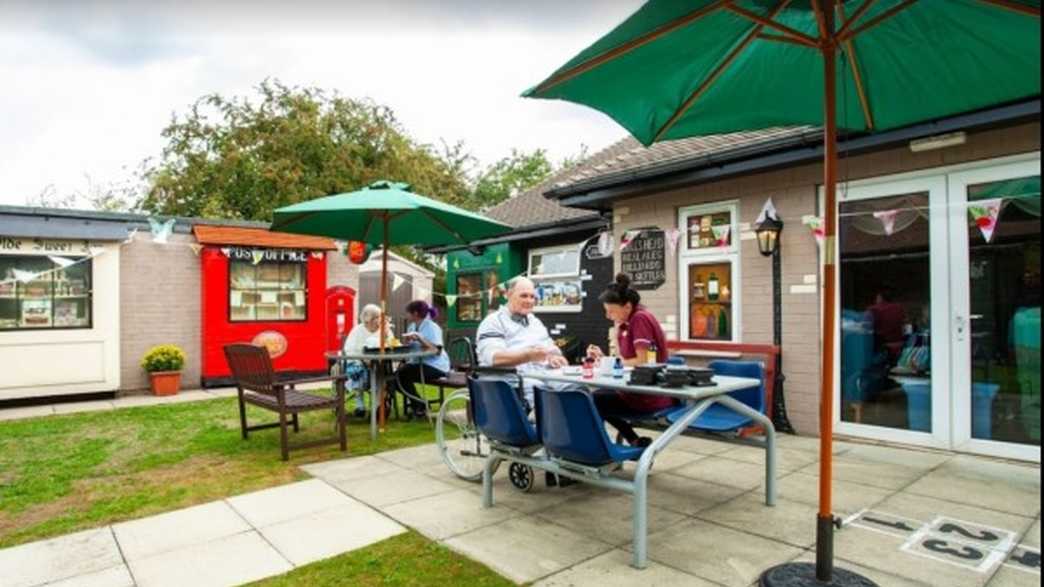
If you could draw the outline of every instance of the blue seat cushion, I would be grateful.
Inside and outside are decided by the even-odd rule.
[[[719,432],[730,431],[753,424],[753,420],[730,409],[720,404],[713,404],[696,419],[689,427],[695,429]],[[672,412],[666,415],[667,420],[672,423],[676,422],[683,417],[688,407],[674,408]]]

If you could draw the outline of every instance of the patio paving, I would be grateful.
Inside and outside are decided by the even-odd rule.
[[[315,479],[47,541],[0,550],[0,576],[4,585],[168,585],[231,585],[275,574],[412,529],[492,568],[515,582],[539,585],[708,585],[750,587],[766,567],[791,560],[812,561],[818,484],[817,441],[782,436],[786,465],[779,473],[779,502],[773,509],[764,505],[762,458],[752,449],[729,443],[687,438],[663,454],[650,478],[649,567],[641,572],[630,567],[630,499],[624,494],[580,484],[562,488],[545,488],[541,476],[530,494],[512,489],[503,466],[495,477],[495,506],[481,509],[480,485],[455,478],[441,462],[433,444],[303,466]],[[861,572],[885,586],[1017,587],[1040,584],[1040,466],[937,452],[838,441],[834,509],[846,520],[835,541],[836,564]]]

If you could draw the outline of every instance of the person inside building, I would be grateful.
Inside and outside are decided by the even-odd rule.
[[[567,361],[538,317],[533,314],[536,298],[534,282],[526,278],[516,278],[508,284],[507,303],[489,315],[480,323],[477,333],[477,352],[480,366],[495,367],[513,367],[522,374],[528,371],[567,366]],[[527,410],[533,407],[533,382],[527,379],[523,384]]]
[[[600,297],[608,319],[615,323],[618,351],[624,365],[633,366],[648,362],[650,350],[655,348],[655,363],[665,363],[668,357],[666,336],[656,317],[640,304],[641,295],[630,286],[631,280],[625,273],[617,274],[614,282],[608,285]],[[647,447],[652,441],[647,437],[640,437],[628,421],[630,416],[638,417],[663,410],[676,404],[671,397],[629,393],[611,390],[602,390],[595,393],[594,398],[597,408],[605,420],[616,429],[627,442],[633,446]],[[586,355],[596,361],[605,355],[597,345],[589,345]]]
[[[417,391],[416,384],[422,381],[431,381],[446,376],[450,368],[449,356],[444,349],[443,330],[434,320],[438,315],[437,309],[422,300],[414,300],[406,306],[408,321],[407,329],[403,336],[403,342],[417,350],[437,351],[436,354],[404,363],[398,370],[396,374],[399,385],[406,394],[410,405],[406,410],[408,415],[418,419],[426,416],[427,404],[422,392]]]
[[[876,352],[884,352],[887,356],[889,365],[895,365],[904,345],[905,336],[904,331],[907,320],[905,312],[902,306],[893,300],[891,288],[883,286],[876,293],[873,304],[869,307],[867,311],[871,318],[875,341],[874,347]]]
[[[360,312],[360,323],[353,327],[343,344],[343,352],[350,354],[361,354],[366,346],[376,346],[379,342],[379,333],[381,312],[380,307],[374,304],[366,304]],[[348,391],[355,391],[356,403],[356,408],[353,414],[357,417],[366,416],[366,411],[363,396],[365,390],[369,390],[369,371],[365,364],[358,360],[346,361],[343,367],[344,372],[348,379]]]

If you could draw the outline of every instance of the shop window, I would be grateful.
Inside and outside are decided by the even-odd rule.
[[[682,320],[678,338],[685,340],[725,342],[740,342],[739,278],[740,256],[737,235],[737,203],[703,205],[682,209],[678,215],[684,241],[679,245],[679,283]]]
[[[529,277],[534,281],[536,293],[536,302],[534,310],[538,312],[580,312],[582,308],[582,283],[580,279],[580,243],[555,247],[530,250],[529,256]]]
[[[498,287],[499,283],[499,278],[495,270],[489,270],[479,273],[459,274],[456,279],[456,289],[458,297],[456,301],[456,321],[461,322],[480,322],[485,315],[499,308],[502,295]]]
[[[2,256],[0,260],[0,330],[39,329],[70,329],[91,327],[91,261],[85,260],[64,267],[48,257],[24,256]]]
[[[255,265],[251,262],[231,260],[230,265],[230,321],[236,322],[253,321],[301,321],[307,319],[306,265],[302,263],[286,263],[264,262]]]

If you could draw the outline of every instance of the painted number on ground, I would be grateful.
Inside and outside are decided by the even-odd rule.
[[[1035,548],[1023,545],[1020,545],[1013,549],[1011,553],[1005,562],[1005,565],[1019,570],[1026,571],[1039,575],[1041,570],[1041,559],[1040,550]]]

